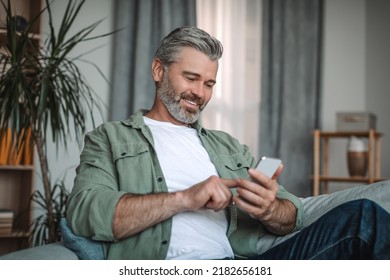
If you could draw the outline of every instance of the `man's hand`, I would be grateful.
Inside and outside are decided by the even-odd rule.
[[[237,186],[237,181],[228,179],[222,179],[216,176],[212,176],[207,179],[197,184],[186,190],[182,191],[184,201],[188,211],[193,211],[204,208],[212,209],[216,211],[224,209],[232,202],[232,193],[230,188]]]
[[[273,177],[269,178],[260,172],[254,169],[249,169],[249,174],[253,180],[237,179],[237,196],[233,198],[234,203],[240,208],[254,218],[259,220],[266,226],[268,230],[275,234],[287,234],[294,228],[295,222],[296,210],[293,204],[286,200],[277,199],[276,194],[278,190],[278,185],[276,180],[283,168],[282,164],[278,169]]]

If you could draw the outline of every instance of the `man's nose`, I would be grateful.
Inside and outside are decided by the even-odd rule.
[[[197,82],[192,91],[193,93],[194,94],[199,97],[202,98],[204,97],[204,89],[205,91],[204,84],[201,82]]]

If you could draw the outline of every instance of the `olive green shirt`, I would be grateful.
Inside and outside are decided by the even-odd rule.
[[[85,140],[85,145],[81,154],[73,189],[69,198],[67,217],[70,226],[76,234],[103,241],[106,258],[111,259],[165,259],[167,252],[171,235],[172,219],[168,219],[131,237],[121,240],[116,240],[113,234],[112,227],[115,208],[121,196],[127,193],[146,194],[167,192],[168,190],[154,147],[154,143],[150,129],[144,124],[143,115],[147,112],[142,109],[125,121],[105,123],[86,135]],[[204,129],[198,122],[192,125],[197,131],[199,137],[217,170],[221,178],[248,178],[248,169],[256,164],[255,160],[248,151],[248,147],[240,144],[237,140],[224,132]],[[236,257],[246,257],[256,255],[256,245],[259,239],[266,231],[263,225],[258,221],[251,218],[235,206],[230,206],[227,210],[229,224],[227,234]],[[300,229],[302,216],[302,206],[300,200],[288,192],[280,185],[277,196],[291,201],[297,209],[296,224],[295,229]]]

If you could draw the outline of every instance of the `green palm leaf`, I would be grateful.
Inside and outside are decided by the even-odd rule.
[[[96,36],[92,36],[93,31],[97,28],[101,21],[96,22],[78,30],[74,34],[70,34],[76,19],[86,0],[69,0],[57,31],[54,27],[53,16],[49,0],[45,0],[46,6],[28,22],[26,27],[22,32],[17,31],[15,22],[12,17],[11,1],[7,0],[7,4],[0,0],[6,12],[7,18],[7,43],[0,46],[1,50],[0,55],[0,138],[9,127],[13,132],[13,140],[20,139],[19,147],[24,140],[27,128],[31,128],[32,132],[31,138],[37,149],[41,169],[44,188],[44,195],[34,197],[34,201],[45,208],[47,218],[36,219],[36,223],[47,225],[50,233],[49,240],[53,241],[53,232],[58,225],[53,224],[56,219],[55,209],[60,207],[52,201],[55,189],[51,187],[49,170],[47,165],[46,148],[48,139],[47,132],[51,130],[51,138],[58,146],[60,142],[66,147],[66,139],[72,131],[78,140],[86,132],[86,122],[89,117],[94,124],[93,112],[96,108],[101,111],[103,104],[92,88],[80,70],[78,64],[86,62],[82,55],[77,57],[71,57],[72,51],[84,42],[114,34],[112,32]],[[49,31],[47,37],[40,42],[30,33],[44,11],[47,11]],[[90,63],[104,79],[108,81],[96,65]],[[45,231],[40,229],[37,235],[45,236]],[[55,197],[63,201],[64,197]]]

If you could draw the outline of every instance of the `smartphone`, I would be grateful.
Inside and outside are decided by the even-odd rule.
[[[274,158],[266,157],[265,156],[261,158],[257,165],[256,170],[260,171],[261,172],[270,178],[272,178],[278,168],[282,162],[281,160],[277,158]]]

